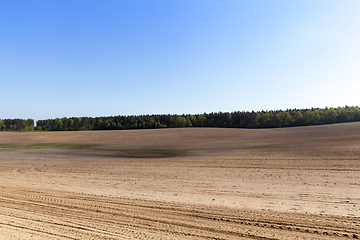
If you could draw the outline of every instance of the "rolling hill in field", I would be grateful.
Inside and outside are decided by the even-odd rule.
[[[0,132],[0,189],[0,228],[3,239],[111,239],[330,239],[355,239],[360,237],[360,124],[342,124],[272,129],[188,128],[115,131],[39,132]]]

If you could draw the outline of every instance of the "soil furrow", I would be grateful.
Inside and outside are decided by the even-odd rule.
[[[264,229],[270,229],[278,234],[284,235],[296,232],[309,235],[356,238],[356,229],[352,230],[343,228],[323,227],[318,223],[317,227],[312,226],[311,217],[306,220],[310,223],[302,222],[298,223],[292,222],[284,223],[274,219],[270,222],[264,214],[261,219],[252,217],[250,213],[235,211],[231,209],[217,209],[213,207],[201,211],[188,205],[184,206],[168,204],[127,199],[118,199],[102,197],[100,202],[98,196],[84,198],[83,196],[74,194],[66,201],[62,200],[61,192],[51,192],[51,194],[39,191],[29,193],[24,196],[22,189],[17,195],[13,188],[13,192],[6,193],[1,198],[1,208],[15,211],[32,212],[39,218],[48,214],[63,220],[57,223],[16,215],[12,215],[25,221],[38,221],[44,224],[55,225],[63,230],[66,228],[73,229],[78,232],[83,231],[90,235],[106,234],[115,238],[121,236],[114,234],[119,230],[130,228],[146,231],[161,232],[172,235],[187,237],[205,238],[209,239],[223,238],[220,236],[227,236],[223,239],[235,237],[254,239],[280,239],[262,236]],[[276,213],[279,217],[286,214]],[[249,214],[248,218],[244,218],[244,214]],[[248,233],[252,230],[256,233]],[[108,226],[112,226],[110,230]]]

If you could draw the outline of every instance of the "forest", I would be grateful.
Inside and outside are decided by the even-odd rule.
[[[186,127],[206,127],[229,128],[273,128],[330,124],[347,122],[360,121],[360,108],[357,106],[344,106],[346,107],[331,108],[291,109],[285,110],[249,112],[242,111],[195,114],[172,115],[170,114],[155,115],[121,116],[95,117],[69,117],[41,120],[36,121],[36,128],[33,119],[0,119],[0,131],[68,131],[91,130],[114,130],[137,129],[171,128]]]

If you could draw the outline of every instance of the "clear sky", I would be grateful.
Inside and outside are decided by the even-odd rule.
[[[42,119],[64,117],[158,114],[170,114],[269,110],[319,107],[360,106],[360,0],[354,0],[184,0],[111,0],[103,1],[81,0],[21,1],[1,0],[0,8],[0,118],[25,118]]]

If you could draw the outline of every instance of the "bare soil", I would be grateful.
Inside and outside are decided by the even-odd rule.
[[[57,132],[0,132],[0,146],[85,146],[85,148],[23,149],[0,149],[0,239],[304,239],[360,239],[360,125],[331,125],[275,129],[220,129],[198,128],[112,131]]]

